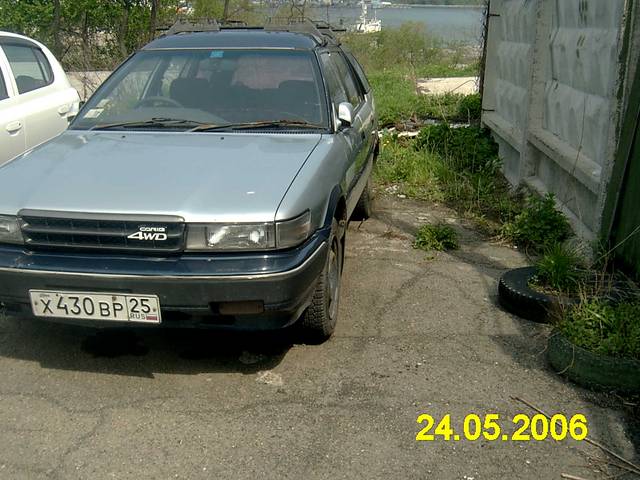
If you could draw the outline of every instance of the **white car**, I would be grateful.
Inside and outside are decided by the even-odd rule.
[[[62,133],[67,127],[71,119],[77,114],[79,107],[79,96],[76,90],[72,88],[64,71],[52,53],[42,44],[23,36],[0,31],[0,165]]]

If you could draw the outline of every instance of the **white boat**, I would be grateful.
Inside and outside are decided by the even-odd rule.
[[[381,31],[381,20],[376,18],[375,9],[373,9],[373,18],[371,19],[368,18],[368,9],[365,0],[361,0],[360,4],[362,9],[360,17],[358,22],[353,27],[353,31],[359,33],[370,33],[377,32]]]

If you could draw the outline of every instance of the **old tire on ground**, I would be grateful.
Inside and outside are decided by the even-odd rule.
[[[571,305],[577,303],[577,299],[565,298],[560,298],[544,294],[533,289],[529,286],[529,282],[536,273],[536,267],[525,267],[510,270],[504,273],[500,279],[498,287],[498,295],[499,303],[508,311],[522,318],[541,323],[549,322],[552,317],[553,312],[558,310],[562,306]]]
[[[329,249],[325,265],[316,285],[310,305],[304,313],[299,322],[302,339],[305,343],[314,344],[322,343],[332,335],[335,329],[337,319],[341,281],[342,263],[343,259],[342,252],[342,243],[338,233],[338,223],[334,218],[332,226],[332,231],[329,241]]]
[[[351,219],[355,221],[362,221],[366,220],[371,216],[372,210],[372,196],[371,179],[369,178],[365,187],[351,216]]]
[[[556,373],[566,375],[569,379],[578,384],[587,387],[602,390],[614,390],[627,393],[640,392],[640,361],[630,359],[610,357],[591,352],[573,344],[562,334],[555,331],[548,341],[547,355],[549,362]]]

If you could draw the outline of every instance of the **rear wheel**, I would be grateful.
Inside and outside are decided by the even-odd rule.
[[[342,260],[342,245],[338,233],[338,223],[334,218],[326,263],[319,278],[310,304],[300,320],[300,326],[303,339],[306,343],[321,343],[328,339],[334,332],[337,320],[341,282]]]
[[[352,214],[351,218],[352,220],[361,221],[368,219],[371,215],[372,209],[372,196],[371,179],[369,178],[366,185],[356,206]]]

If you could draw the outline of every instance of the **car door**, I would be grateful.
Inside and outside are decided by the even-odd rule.
[[[348,167],[345,175],[345,179],[347,194],[347,208],[349,217],[358,199],[354,190],[358,177],[359,170],[358,165],[361,161],[359,157],[363,144],[361,118],[355,113],[351,125],[341,125],[337,133],[344,141],[348,157]],[[350,102],[349,96],[340,72],[336,63],[336,59],[340,58],[340,54],[338,50],[324,52],[320,54],[320,58],[323,70],[324,77],[328,87],[333,115],[336,119],[339,104],[345,102]]]
[[[374,138],[374,123],[375,119],[373,109],[371,103],[366,101],[365,92],[363,86],[361,85],[355,72],[342,51],[335,57],[335,62],[344,85],[350,102],[354,108],[354,116],[353,127],[357,129],[357,133],[360,141],[356,158],[356,176],[354,188],[354,196],[356,204],[365,187],[368,180],[372,165],[373,149],[375,145]]]
[[[0,41],[0,47],[4,52],[14,83],[19,103],[23,113],[26,149],[30,149],[56,136],[67,128],[68,124],[67,115],[73,102],[66,98],[62,99],[60,89],[56,87],[53,70],[46,54],[34,43],[21,39],[14,39],[7,37]]]
[[[25,151],[26,145],[24,126],[24,118],[17,99],[14,88],[13,80],[9,73],[9,68],[3,53],[0,48],[0,165],[5,163]]]
[[[378,141],[378,121],[375,110],[375,105],[372,90],[363,68],[358,62],[352,53],[347,51],[343,51],[356,80],[365,98],[366,105],[364,107],[363,115],[366,115],[368,121],[366,127],[369,127],[369,133],[371,136],[371,143],[370,148],[375,148]]]

